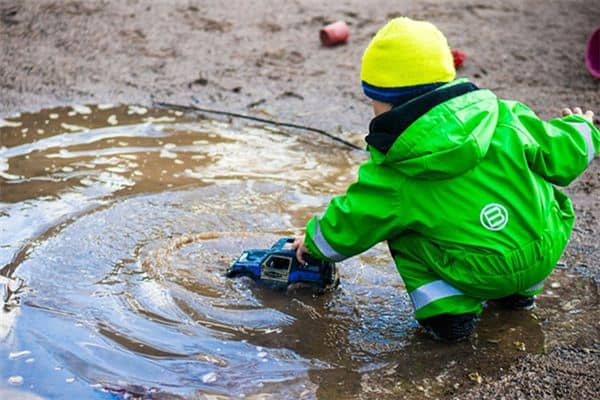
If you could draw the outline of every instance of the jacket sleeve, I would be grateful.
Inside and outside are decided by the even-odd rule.
[[[311,255],[334,261],[340,261],[360,253],[376,244],[393,236],[402,229],[402,224],[397,213],[397,188],[401,186],[400,178],[396,177],[395,183],[391,181],[391,177],[385,178],[385,173],[381,174],[380,167],[368,161],[359,169],[359,179],[349,187],[345,195],[333,198],[321,218],[315,216],[308,223],[306,228],[305,245]]]
[[[594,125],[581,116],[574,115],[553,119],[547,122],[540,120],[533,112],[522,104],[517,113],[518,119],[532,139],[526,146],[525,154],[531,169],[549,182],[561,186],[567,186],[584,171],[598,153],[600,146],[600,133]]]

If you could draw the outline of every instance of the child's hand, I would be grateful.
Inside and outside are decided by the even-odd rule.
[[[586,119],[593,124],[594,114],[591,110],[587,110],[584,114],[581,108],[580,107],[576,107],[572,110],[569,108],[564,108],[561,112],[562,116],[566,116],[574,114],[579,115]]]
[[[304,244],[304,240],[305,236],[301,236],[303,237],[296,238],[292,244],[291,247],[292,250],[296,250],[296,255],[297,259],[301,264],[305,264],[305,259],[304,261],[303,255],[308,253],[308,251]]]

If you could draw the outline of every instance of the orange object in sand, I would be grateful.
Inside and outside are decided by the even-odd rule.
[[[320,37],[321,43],[325,46],[331,46],[344,43],[346,42],[349,36],[349,29],[347,25],[344,21],[338,21],[323,27],[320,31]]]
[[[460,68],[463,64],[466,58],[466,54],[463,52],[459,50],[453,49],[451,51],[453,58],[454,64],[456,69]]]

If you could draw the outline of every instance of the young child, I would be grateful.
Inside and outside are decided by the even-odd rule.
[[[544,279],[552,272],[568,241],[574,223],[574,210],[568,197],[554,186],[566,186],[585,170],[600,149],[600,132],[593,126],[593,112],[582,113],[579,108],[563,110],[563,117],[543,122],[524,104],[498,99],[491,91],[479,88],[466,79],[455,79],[453,59],[445,37],[430,23],[403,18],[393,19],[375,35],[362,57],[361,78],[364,92],[373,102],[375,118],[371,121],[366,139],[371,158],[360,166],[357,181],[349,187],[346,194],[332,199],[323,215],[313,217],[307,224],[305,237],[295,241],[294,247],[301,262],[305,253],[329,260],[340,261],[360,253],[385,239],[415,308],[416,320],[438,338],[450,341],[460,340],[470,334],[486,300],[495,299],[510,309],[532,308],[535,295],[542,290]]]

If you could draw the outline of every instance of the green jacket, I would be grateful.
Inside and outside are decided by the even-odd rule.
[[[548,251],[554,255],[537,267],[541,280],[549,273],[566,245],[574,220],[573,207],[568,197],[554,187],[567,185],[583,172],[598,152],[600,145],[600,132],[581,116],[569,116],[544,122],[522,103],[498,99],[490,90],[481,90],[465,79],[459,79],[374,118],[366,139],[371,158],[360,166],[357,181],[349,187],[346,194],[332,199],[322,217],[315,216],[307,223],[305,244],[311,254],[337,262],[360,253],[386,239],[400,273],[414,264],[422,264],[469,295],[490,299],[522,290],[535,278],[515,278],[505,289],[498,288],[507,276],[534,268]],[[408,292],[421,283],[405,281]]]

